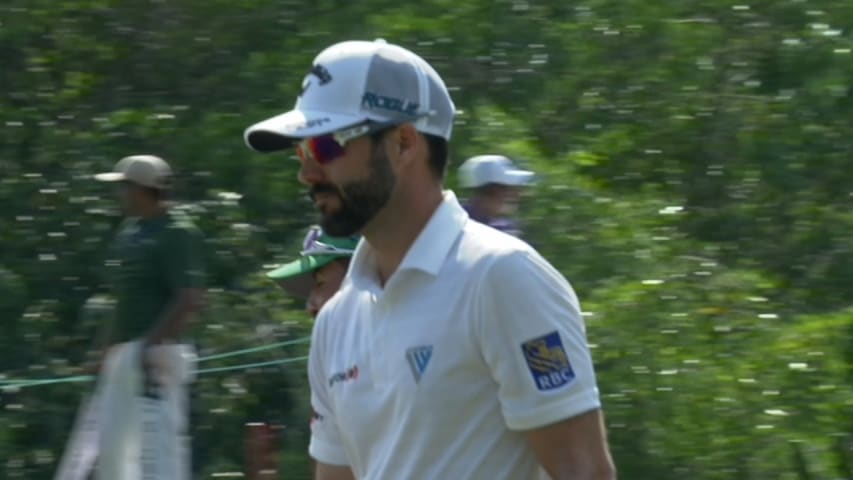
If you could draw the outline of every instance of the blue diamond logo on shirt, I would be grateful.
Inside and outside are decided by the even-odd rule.
[[[431,358],[433,348],[431,344],[427,346],[418,346],[407,349],[406,356],[416,382],[418,384],[428,365]]]

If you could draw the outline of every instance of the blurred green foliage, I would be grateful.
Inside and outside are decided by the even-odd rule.
[[[474,153],[508,153],[540,173],[540,181],[527,195],[523,219],[529,240],[572,281],[583,301],[615,458],[623,479],[853,479],[853,207],[853,37],[853,3],[841,0],[760,2],[738,5],[717,0],[650,2],[641,0],[356,2],[269,0],[220,1],[6,0],[0,7],[0,248],[0,373],[10,377],[45,378],[79,373],[97,326],[110,312],[100,274],[101,256],[118,220],[111,192],[90,177],[129,153],[156,153],[170,160],[179,172],[180,200],[206,234],[210,273],[209,305],[196,323],[194,336],[202,353],[219,352],[308,334],[310,326],[298,303],[285,298],[259,274],[265,264],[289,258],[314,214],[295,178],[295,160],[286,154],[264,156],[248,152],[240,138],[246,125],[290,108],[313,55],[337,40],[382,37],[423,54],[445,78],[460,111],[454,135],[452,167]],[[196,478],[242,469],[244,422],[268,421],[286,425],[281,449],[285,478],[307,478],[307,389],[301,364],[201,376],[194,389],[193,424]],[[0,393],[0,478],[50,479],[86,384],[60,384]],[[304,346],[263,353],[261,360],[304,354]]]

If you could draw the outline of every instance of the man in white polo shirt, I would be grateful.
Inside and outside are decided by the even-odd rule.
[[[341,291],[321,310],[314,328],[309,364],[314,418],[309,452],[318,462],[317,479],[536,479],[541,465],[553,479],[610,479],[616,476],[608,449],[593,368],[577,299],[567,281],[528,245],[511,236],[471,221],[452,193],[441,189],[455,108],[442,79],[423,59],[403,48],[383,42],[352,42],[336,43],[316,56],[294,110],[248,127],[244,139],[255,150],[266,152],[296,147],[300,162],[299,179],[310,188],[324,230],[335,237],[363,233]]]

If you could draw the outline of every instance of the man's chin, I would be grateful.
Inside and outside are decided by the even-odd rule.
[[[333,237],[347,237],[357,235],[362,229],[367,221],[362,221],[349,216],[343,216],[336,213],[331,215],[322,215],[320,224],[324,232]]]

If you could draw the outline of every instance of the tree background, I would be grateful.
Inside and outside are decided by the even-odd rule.
[[[853,479],[853,128],[853,3],[841,0],[766,0],[744,5],[716,0],[449,1],[141,0],[5,0],[0,7],[0,294],[0,374],[7,378],[50,378],[79,374],[96,328],[110,314],[110,299],[100,274],[103,250],[119,220],[111,191],[90,178],[127,154],[148,152],[164,156],[178,169],[180,201],[205,233],[209,272],[209,305],[196,323],[194,337],[202,355],[302,337],[311,330],[300,304],[284,297],[261,273],[267,265],[292,258],[313,212],[296,180],[296,160],[286,154],[260,155],[247,150],[240,137],[247,125],[290,108],[313,56],[338,40],[384,38],[420,53],[442,74],[460,111],[455,127],[449,185],[455,186],[455,168],[468,156],[490,152],[508,154],[541,175],[526,195],[523,214],[527,238],[570,279],[582,299],[613,451],[622,479]],[[301,363],[200,376],[192,394],[195,478],[243,470],[244,423],[265,420],[284,425],[281,450],[284,478],[307,478],[307,387]],[[86,383],[61,383],[0,391],[0,478],[48,479],[53,473]],[[303,355],[307,346],[298,344],[245,359],[259,361]]]

